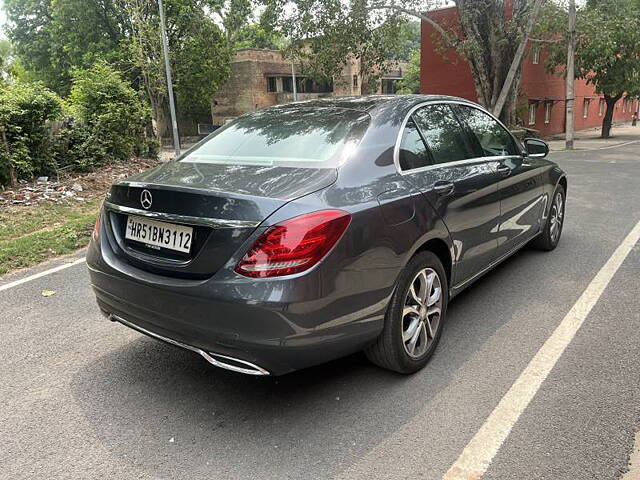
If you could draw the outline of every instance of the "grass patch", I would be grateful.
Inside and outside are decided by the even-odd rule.
[[[47,204],[39,205],[35,208],[28,208],[18,207],[9,212],[0,212],[0,243],[27,235],[41,230],[59,227],[68,222],[81,219],[84,215],[96,213],[100,204],[100,199],[93,199],[86,202],[74,204]]]
[[[90,238],[98,209],[99,201],[94,200],[82,204],[64,205],[43,205],[25,212],[18,210],[0,214],[0,275],[15,269],[32,266],[59,255],[65,254],[86,246]]]

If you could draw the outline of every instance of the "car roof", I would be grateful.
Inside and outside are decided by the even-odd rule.
[[[373,95],[355,96],[327,97],[310,100],[302,101],[277,106],[274,108],[341,108],[355,110],[365,112],[370,112],[378,107],[387,106],[390,104],[403,104],[408,105],[421,103],[431,101],[456,101],[474,103],[469,100],[457,97],[441,95],[414,94],[406,95],[395,95]]]

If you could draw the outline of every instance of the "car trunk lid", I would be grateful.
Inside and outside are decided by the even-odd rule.
[[[109,192],[105,205],[111,243],[119,257],[136,266],[159,274],[192,278],[204,278],[210,276],[223,266],[259,225],[275,211],[290,201],[331,185],[336,179],[336,170],[329,168],[312,168],[172,162],[114,184]],[[182,252],[126,238],[127,221],[131,217],[187,226],[193,229],[188,252]]]

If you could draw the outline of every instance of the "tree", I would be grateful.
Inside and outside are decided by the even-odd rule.
[[[5,6],[10,26],[8,33],[21,64],[30,75],[45,83],[48,87],[62,95],[68,94],[71,83],[71,69],[88,67],[98,58],[112,59],[118,55],[120,42],[126,36],[127,22],[117,0],[96,0],[88,2],[81,0],[5,0]]]
[[[53,161],[50,145],[50,137],[47,122],[59,118],[62,113],[62,103],[60,98],[41,84],[35,83],[17,83],[9,86],[0,86],[0,184],[8,183],[14,185],[19,177],[30,177],[35,173],[51,168]]]
[[[9,41],[5,39],[0,39],[0,84],[7,80],[10,72],[11,57],[12,53],[12,49],[11,45]]]
[[[88,69],[98,60],[104,60],[113,65],[128,79],[133,87],[144,92],[152,108],[157,134],[167,135],[168,102],[163,67],[157,0],[14,0],[5,0],[9,27],[9,35],[15,47],[19,62],[28,76],[42,81],[50,88],[62,95],[69,94],[72,69]],[[246,25],[250,23],[259,0],[165,0],[167,28],[178,109],[185,117],[209,112],[211,98],[229,73],[229,63],[238,38]]]
[[[236,48],[248,48],[271,49],[282,49],[286,48],[287,44],[286,40],[277,32],[268,29],[260,23],[255,23],[253,24],[248,24],[241,28],[237,35],[235,44]]]
[[[346,65],[353,60],[359,61],[362,79],[360,83],[361,93],[369,93],[376,90],[378,79],[394,64],[388,60],[394,58],[406,36],[401,35],[401,27],[407,20],[394,13],[382,23],[378,22],[368,9],[368,0],[352,0],[347,4],[342,0],[293,0],[289,3],[273,0],[272,8],[279,11],[277,25],[291,41],[288,51],[288,55],[303,62],[309,76],[328,81],[339,80]]]
[[[601,138],[609,138],[616,103],[624,96],[640,96],[640,29],[628,19],[640,18],[640,3],[636,0],[590,0],[585,7],[579,10],[577,20],[576,73],[577,78],[582,78],[594,86],[596,92],[603,95],[607,106],[602,125]],[[549,61],[546,67],[551,70],[563,69],[565,47],[563,43],[552,43],[549,48]],[[562,32],[563,24],[566,30],[566,23],[557,20],[562,16],[555,16],[546,28],[555,32]]]
[[[99,61],[89,69],[77,69],[72,72],[72,86],[69,98],[70,109],[75,123],[71,136],[72,144],[68,156],[75,168],[83,170],[115,160],[125,161],[140,152],[149,113],[148,108],[141,100],[139,95],[122,77],[120,73],[103,61]]]
[[[391,54],[390,60],[395,60],[410,61],[416,51],[420,51],[421,45],[421,24],[418,20],[408,19],[399,23],[397,46],[394,45],[394,48]]]
[[[397,40],[394,36],[400,23],[407,16],[422,20],[430,24],[439,35],[438,40],[444,50],[453,48],[469,62],[479,102],[510,123],[514,123],[522,60],[528,39],[544,0],[454,0],[460,27],[441,24],[430,18],[428,13],[419,13],[448,3],[440,0],[354,0],[346,4],[341,0],[290,0],[292,15],[282,15],[284,23],[289,24],[295,38],[307,38],[315,48],[317,42],[326,52],[323,56],[337,60],[334,42],[349,45],[349,52],[357,56],[358,50],[372,42],[379,47],[394,48]],[[381,37],[380,33],[386,33],[383,37],[386,43],[382,44],[374,40]],[[332,38],[331,42],[322,42],[326,38]]]
[[[408,65],[403,77],[399,82],[397,93],[402,94],[412,94],[419,93],[420,89],[420,50],[418,49],[411,54]]]

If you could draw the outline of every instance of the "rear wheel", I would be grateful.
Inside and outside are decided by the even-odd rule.
[[[554,193],[550,210],[543,230],[539,236],[532,242],[534,247],[547,251],[554,250],[559,242],[564,222],[566,197],[565,190],[562,185],[558,185]]]
[[[374,344],[369,347],[365,352],[370,360],[381,367],[405,374],[410,374],[424,367],[433,353],[440,338],[445,317],[448,299],[448,286],[445,271],[438,257],[430,252],[422,252],[415,256],[409,263],[401,275],[396,289],[391,299],[385,318],[383,331]]]

